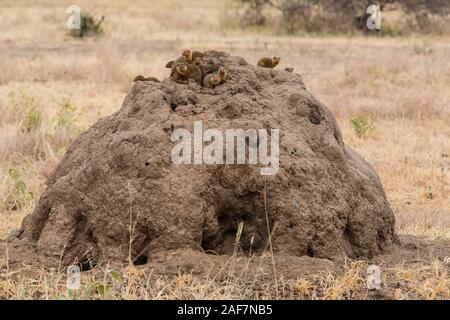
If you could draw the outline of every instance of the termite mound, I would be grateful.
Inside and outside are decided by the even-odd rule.
[[[228,68],[228,81],[213,89],[195,83],[179,84],[168,78],[161,82],[140,81],[134,84],[117,113],[100,120],[75,140],[47,182],[47,186],[34,211],[24,219],[20,235],[7,239],[10,264],[38,262],[48,266],[66,266],[78,262],[85,270],[104,262],[126,262],[131,260],[136,264],[147,264],[156,255],[176,249],[184,249],[199,253],[227,255],[236,251],[257,254],[267,249],[270,231],[274,254],[299,257],[304,256],[333,259],[340,257],[371,257],[378,254],[395,241],[394,217],[376,172],[357,152],[344,144],[338,124],[327,107],[315,99],[305,87],[301,76],[284,70],[260,68],[249,64],[242,58],[215,51],[206,51],[203,57]],[[279,169],[275,175],[262,176],[258,164],[174,164],[170,155],[175,144],[171,138],[173,132],[181,127],[192,132],[195,121],[201,121],[204,129],[280,129],[280,149]],[[240,233],[239,242],[235,242],[238,229]]]

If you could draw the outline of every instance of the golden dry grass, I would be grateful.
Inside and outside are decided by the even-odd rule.
[[[183,48],[224,50],[254,63],[262,54],[283,56],[281,67],[291,66],[302,75],[309,90],[333,111],[342,129],[345,142],[359,151],[378,171],[397,219],[397,229],[400,234],[419,235],[431,239],[450,238],[450,83],[450,42],[448,38],[307,38],[275,37],[222,28],[223,16],[232,13],[234,9],[227,7],[228,1],[143,1],[77,1],[78,5],[98,16],[105,14],[105,36],[96,40],[75,40],[67,37],[64,27],[65,7],[48,0],[36,4],[32,1],[6,1],[0,4],[3,31],[0,36],[0,238],[5,238],[12,229],[19,227],[23,217],[30,212],[45,187],[45,181],[74,137],[101,117],[111,114],[119,108],[132,83],[131,79],[138,74],[167,77],[169,72],[163,66]],[[189,275],[181,275],[175,279],[161,279],[149,285],[148,270],[130,268],[120,271],[126,282],[103,297],[97,291],[77,293],[77,298],[275,298],[274,283],[261,284],[260,295],[249,294],[237,278],[221,287],[207,279],[196,279]],[[277,283],[280,297],[316,299],[368,298],[368,292],[364,291],[363,262],[352,262],[341,276],[321,275],[316,278],[284,281],[281,277]],[[404,285],[393,293],[393,298],[449,299],[449,278],[445,267],[450,261],[432,261],[428,264],[411,268],[393,267],[387,271],[387,277]],[[16,276],[10,271],[0,277],[0,298],[36,298],[47,299],[66,296],[62,274],[39,271],[37,277]],[[366,113],[374,122],[374,131],[364,138],[357,137],[350,124],[350,119]],[[107,271],[100,275],[84,274],[86,283],[112,282]],[[11,177],[11,168],[18,174]]]
[[[397,266],[383,269],[383,286],[392,288],[379,291],[367,290],[365,272],[367,264],[361,261],[348,261],[340,274],[320,273],[306,277],[299,277],[295,279],[284,279],[281,275],[276,282],[272,279],[263,279],[261,274],[253,269],[251,277],[245,277],[236,272],[227,273],[226,277],[218,278],[214,275],[199,277],[189,273],[182,272],[173,276],[155,276],[150,269],[130,266],[118,271],[106,267],[81,275],[81,289],[69,291],[66,287],[66,274],[59,272],[25,267],[18,271],[9,271],[0,276],[0,299],[103,299],[107,300],[116,299],[157,299],[161,300],[174,299],[265,299],[300,299],[313,300],[322,299],[326,300],[363,299],[422,299],[426,300],[443,299],[450,300],[450,278],[444,262],[433,260],[428,263],[411,267]],[[256,278],[260,281],[251,281]]]

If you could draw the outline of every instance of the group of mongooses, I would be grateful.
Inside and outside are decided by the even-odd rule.
[[[212,60],[204,61],[203,53],[196,51],[184,50],[178,59],[170,61],[166,64],[166,68],[170,68],[171,72],[170,76],[175,82],[188,85],[189,79],[192,79],[199,84],[207,88],[213,88],[225,82],[228,75],[228,71],[225,65],[218,67]],[[280,57],[275,57],[271,58],[267,57],[263,57],[258,61],[257,66],[265,68],[275,68],[279,63],[281,59]],[[152,81],[159,82],[159,80],[153,77],[146,77],[139,75],[134,80],[134,82],[141,81]],[[286,68],[285,70],[289,72],[293,72],[293,68]]]
[[[187,84],[192,78],[194,81],[207,88],[214,88],[218,85],[225,82],[228,74],[226,66],[216,66],[212,60],[204,61],[203,58],[203,53],[196,51],[184,50],[178,59],[170,61],[166,64],[166,68],[170,68],[171,72],[170,76],[176,83]],[[146,77],[139,75],[134,80],[134,82],[141,81],[154,81],[159,82],[159,80],[153,77]]]
[[[212,60],[204,61],[203,53],[196,51],[184,50],[179,58],[173,61],[169,61],[166,65],[166,68],[171,68],[171,73],[170,77],[178,83],[187,84],[190,78],[199,84],[207,88],[214,88],[226,80],[228,73],[226,66],[220,66],[217,71],[217,67]]]

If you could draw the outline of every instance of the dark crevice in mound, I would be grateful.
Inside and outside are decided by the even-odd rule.
[[[76,226],[73,233],[74,237],[65,245],[65,254],[60,258],[64,261],[74,264],[79,264],[81,271],[86,271],[92,269],[97,265],[100,258],[100,254],[96,237],[95,237],[88,220],[87,216],[81,212],[78,212],[75,221]],[[74,261],[70,261],[71,257],[75,257]]]
[[[220,192],[217,198],[215,218],[216,222],[214,229],[204,229],[201,246],[205,252],[216,254],[232,254],[236,251],[243,254],[258,253],[263,249],[267,242],[267,231],[264,217],[261,216],[262,212],[257,213],[258,202],[261,196],[260,192],[248,192],[238,197],[228,189]],[[241,225],[242,231],[238,239],[239,227]]]
[[[352,241],[352,237],[350,228],[349,224],[347,224],[344,230],[343,235],[343,245],[344,251],[347,257],[352,258],[354,257],[354,254],[351,241]]]
[[[144,255],[140,255],[136,257],[133,261],[133,265],[137,266],[142,265],[143,265],[147,264],[148,260],[148,256]]]
[[[310,111],[309,118],[310,122],[316,125],[318,125],[321,123],[322,117],[319,109],[318,106],[313,106]]]
[[[242,240],[247,237],[247,233],[243,232],[237,244],[236,240],[240,223],[244,226],[244,231],[247,221],[246,215],[239,212],[225,211],[218,214],[218,231],[212,235],[203,237],[201,245],[204,251],[217,254],[233,254],[236,246],[238,252],[249,253],[251,249],[248,243],[243,245]],[[258,247],[253,247],[253,252],[261,249]]]
[[[314,257],[315,256],[314,251],[312,247],[312,245],[313,244],[309,243],[307,248],[306,255],[310,257]]]

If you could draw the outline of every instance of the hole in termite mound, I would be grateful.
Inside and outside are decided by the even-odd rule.
[[[313,248],[311,243],[309,243],[307,248],[306,255],[310,257],[314,257],[315,255]]]
[[[86,261],[83,261],[78,264],[80,268],[80,271],[85,272],[83,271],[88,271],[94,268],[95,267],[97,263],[94,261],[88,260],[84,260]]]
[[[65,257],[76,257],[72,261],[64,259],[63,256],[64,263],[69,262],[69,264],[77,265],[80,269],[80,271],[88,271],[94,268],[98,264],[100,257],[100,251],[97,239],[90,225],[86,216],[80,211],[78,214],[78,218],[76,230],[76,235],[66,247]]]
[[[138,228],[135,230],[143,232],[138,236],[136,237],[133,242],[133,248],[131,254],[132,263],[136,266],[143,265],[147,264],[149,261],[149,248],[152,242],[151,239],[153,238],[146,234],[145,236],[144,230]]]
[[[133,265],[137,266],[139,265],[143,265],[147,264],[148,260],[148,256],[146,255],[140,255],[136,257],[133,261]]]
[[[218,222],[218,231],[212,234],[207,235],[207,231],[204,234],[201,245],[206,254],[231,255],[237,253],[248,255],[260,253],[264,246],[266,239],[266,231],[264,227],[255,225],[255,220],[248,218],[248,215],[229,211],[225,211],[219,215]]]

